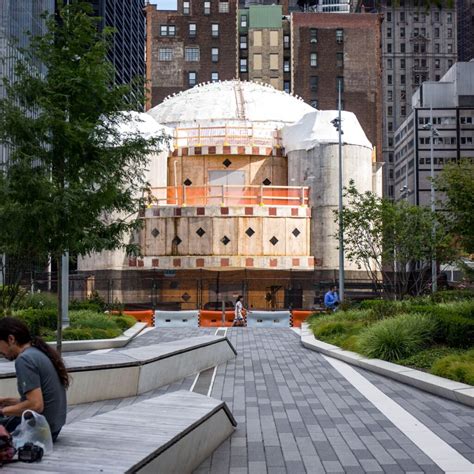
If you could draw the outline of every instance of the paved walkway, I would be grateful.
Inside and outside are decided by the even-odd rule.
[[[195,473],[243,473],[321,473],[325,472],[352,473],[413,473],[466,472],[466,466],[474,462],[474,410],[369,372],[351,368],[353,376],[347,376],[322,355],[302,347],[298,335],[290,329],[261,329],[236,328],[228,330],[227,335],[238,352],[238,357],[217,369],[211,395],[227,402],[239,424],[233,436],[219,447],[200,467]],[[398,419],[391,419],[395,413],[375,405],[353,386],[354,379],[360,376],[367,382],[367,390],[380,391],[420,422],[416,429],[426,428],[422,438],[417,430],[405,434],[396,426]],[[191,388],[194,377],[137,397],[95,403],[72,407],[68,417],[69,423],[172,390]],[[132,342],[132,346],[143,345],[206,334],[215,333],[215,329],[150,330]],[[433,435],[437,451],[449,458],[449,469],[443,469],[423,452],[423,443]]]

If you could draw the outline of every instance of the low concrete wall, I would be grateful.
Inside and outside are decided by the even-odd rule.
[[[267,328],[271,327],[275,328],[279,327],[290,328],[290,317],[291,315],[289,311],[249,311],[247,314],[247,326],[254,328]]]

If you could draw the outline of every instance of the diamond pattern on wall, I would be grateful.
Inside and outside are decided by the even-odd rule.
[[[272,245],[276,245],[279,241],[274,235],[270,240],[270,243],[272,243]]]
[[[159,230],[156,228],[154,228],[151,232],[152,236],[155,238],[160,234]]]
[[[191,296],[186,292],[182,295],[182,299],[186,302],[188,302],[191,298]]]
[[[301,232],[296,228],[292,231],[292,234],[296,237],[298,237],[299,236]]]
[[[223,160],[223,164],[226,168],[228,167],[233,163],[228,159],[227,158],[224,162]]]
[[[248,237],[252,237],[254,235],[255,231],[250,227],[246,230],[246,235],[247,233]]]
[[[271,185],[271,183],[270,179],[267,178],[261,183],[266,186]]]
[[[190,186],[192,183],[192,182],[188,177],[184,182],[184,183],[186,186]]]
[[[173,239],[172,244],[176,245],[178,245],[183,241],[177,236]]]
[[[221,240],[221,242],[225,245],[227,245],[230,241],[230,239],[226,236],[224,236]]]
[[[205,230],[200,227],[196,232],[196,234],[200,237],[201,237],[206,233]]]

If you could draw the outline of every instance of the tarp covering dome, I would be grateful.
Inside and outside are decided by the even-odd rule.
[[[296,150],[309,150],[313,148],[318,144],[323,144],[338,143],[339,139],[337,130],[331,122],[338,117],[338,110],[327,110],[321,111],[313,109],[311,112],[305,115],[296,123],[286,126],[282,130],[282,137],[283,145],[287,153]],[[343,133],[342,138],[343,144],[356,145],[372,149],[372,145],[367,138],[356,116],[352,112],[342,111],[341,116]]]
[[[191,123],[204,123],[231,121],[262,122],[279,127],[296,122],[304,115],[315,110],[302,100],[282,91],[277,90],[271,86],[258,83],[235,80],[196,85],[191,89],[169,97],[148,112],[158,123],[173,127],[181,126]]]

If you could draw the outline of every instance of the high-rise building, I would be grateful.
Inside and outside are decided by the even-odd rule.
[[[467,158],[474,161],[474,61],[455,63],[438,82],[427,81],[415,92],[412,98],[411,112],[394,133],[394,183],[396,199],[404,199],[416,205],[430,205],[430,195],[431,183],[430,179],[432,160],[435,175],[442,170],[445,164]]]
[[[147,77],[150,82],[150,93],[147,107],[153,106],[163,101],[166,96],[185,90],[199,83],[236,78],[237,73],[236,0],[192,2],[188,0],[178,0],[177,10],[157,10],[155,5],[146,5],[147,25]]]
[[[411,112],[411,96],[424,81],[438,81],[457,60],[457,30],[455,9],[444,6],[440,9],[436,5],[426,9],[425,3],[412,0],[384,1],[367,1],[359,1],[358,11],[382,13],[384,18],[382,25],[382,51],[383,131],[384,195],[391,198],[395,197],[394,140],[394,132],[405,120]]]
[[[317,109],[338,109],[338,89],[340,84],[342,92],[342,109],[355,113],[371,143],[376,146],[378,160],[381,159],[382,128],[381,117],[381,53],[380,49],[381,37],[380,23],[382,19],[377,15],[312,13],[291,13],[291,91],[300,96],[308,103]]]
[[[474,0],[457,0],[456,4],[457,6],[457,23],[458,57],[458,61],[469,61],[474,59]]]

